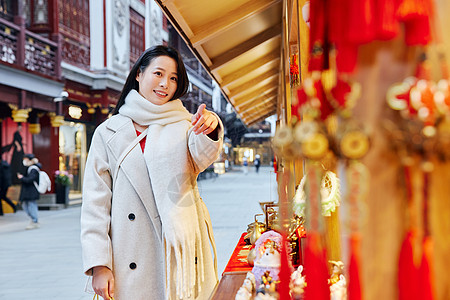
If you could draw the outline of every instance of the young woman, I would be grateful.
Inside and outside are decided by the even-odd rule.
[[[223,139],[223,127],[219,118],[202,104],[194,115],[189,114],[178,98],[187,93],[188,79],[182,59],[174,49],[163,46],[157,46],[146,50],[137,61],[130,72],[112,117],[101,124],[95,131],[87,160],[83,186],[83,199],[81,221],[81,236],[84,270],[87,275],[92,275],[92,286],[95,292],[105,299],[123,300],[128,299],[208,299],[218,280],[214,242],[209,215],[198,191],[196,180],[199,173],[213,163],[221,151]],[[211,251],[211,245],[214,251],[214,260]]]

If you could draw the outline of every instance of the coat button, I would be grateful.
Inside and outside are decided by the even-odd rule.
[[[130,221],[134,221],[135,219],[135,214],[131,213],[128,215],[128,217]]]
[[[137,266],[136,263],[132,262],[132,264],[131,262],[129,266],[131,270],[132,268],[132,270],[136,269]]]

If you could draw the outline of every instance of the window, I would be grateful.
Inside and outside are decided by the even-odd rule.
[[[89,69],[90,61],[90,43],[89,38],[90,34],[89,19],[89,0],[59,0],[58,6],[59,8],[59,20],[60,24],[59,28],[60,32],[63,36],[62,51],[62,56],[65,61],[85,69]]]
[[[130,69],[139,57],[141,53],[145,50],[144,24],[145,24],[144,17],[139,14],[134,10],[130,7]]]

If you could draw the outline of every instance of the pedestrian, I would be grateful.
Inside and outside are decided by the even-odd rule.
[[[246,176],[248,173],[248,161],[247,157],[244,156],[243,159],[243,164],[242,162],[243,168],[242,166],[243,172]]]
[[[7,192],[12,183],[11,180],[11,173],[10,166],[7,161],[3,160],[1,160],[0,165],[0,216],[4,215],[3,214],[3,210],[1,201],[3,200],[12,208],[14,213],[15,213],[17,209],[15,204],[7,197]]]
[[[144,51],[131,70],[126,81],[112,117],[104,122],[95,130],[87,160],[83,185],[83,194],[81,220],[81,237],[84,273],[92,276],[92,289],[106,300],[113,296],[115,300],[136,299],[208,299],[218,281],[215,245],[208,211],[199,194],[196,180],[198,175],[216,160],[222,148],[223,138],[223,127],[218,116],[206,109],[202,103],[194,115],[187,112],[179,98],[186,93],[189,85],[187,74],[182,59],[175,49],[164,46],[155,46]],[[214,252],[214,260],[211,251],[211,246]]]
[[[260,155],[258,154],[255,156],[254,165],[256,169],[256,173],[260,172],[259,171],[260,165],[261,164],[260,159]]]
[[[17,177],[17,173],[22,173],[25,171],[24,167],[22,163],[24,155],[24,151],[23,146],[21,133],[22,127],[21,123],[18,123],[16,131],[13,136],[13,140],[11,144],[4,147],[7,150],[2,152],[8,152],[12,147],[13,151],[10,163],[11,168],[12,184],[21,184],[21,180]]]
[[[25,154],[23,158],[23,165],[26,169],[25,174],[17,173],[17,177],[22,183],[19,200],[22,204],[23,209],[31,219],[30,223],[25,229],[35,229],[40,227],[40,224],[38,222],[38,211],[37,200],[39,200],[40,195],[34,183],[39,184],[39,169],[38,165],[40,165],[37,158],[35,158],[34,154]]]

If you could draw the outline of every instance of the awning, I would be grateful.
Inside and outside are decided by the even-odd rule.
[[[245,124],[250,125],[276,113],[277,107],[277,101],[281,93],[279,89],[281,72],[282,18],[282,1],[276,0],[215,0],[155,0],[159,5],[168,18],[209,73],[219,84],[225,97],[233,106]]]

